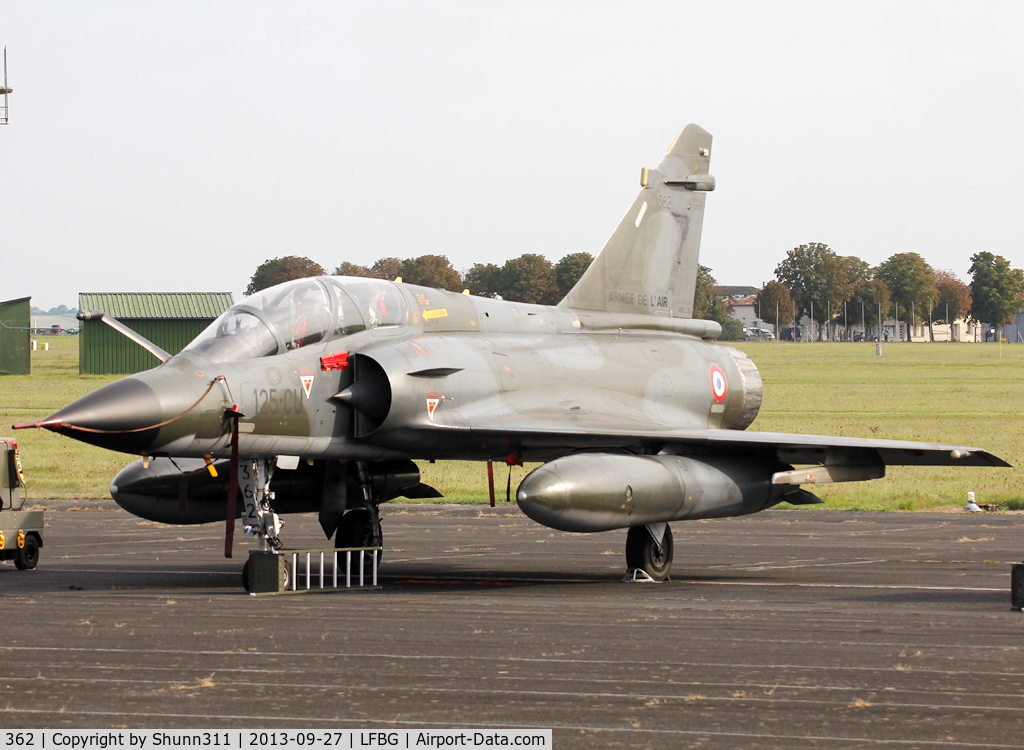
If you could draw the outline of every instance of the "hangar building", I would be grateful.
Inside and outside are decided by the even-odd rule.
[[[31,371],[30,338],[30,319],[31,297],[0,302],[0,375],[28,375]]]
[[[79,311],[93,310],[107,313],[173,355],[178,353],[218,316],[233,304],[233,295],[229,292],[177,292],[173,293],[79,293]],[[160,364],[155,356],[99,320],[82,320],[79,338],[79,374],[129,374],[146,370]]]

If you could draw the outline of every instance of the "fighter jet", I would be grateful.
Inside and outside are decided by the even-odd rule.
[[[542,462],[518,487],[515,500],[527,516],[553,529],[589,533],[627,527],[626,568],[657,581],[669,576],[674,542],[668,522],[750,514],[785,502],[803,504],[822,502],[802,485],[880,478],[888,465],[1008,466],[1003,460],[978,448],[942,444],[747,431],[762,403],[762,382],[755,364],[736,348],[716,344],[720,324],[692,318],[705,199],[716,183],[709,173],[712,136],[693,123],[682,130],[657,168],[641,170],[641,191],[604,248],[568,295],[556,306],[524,304],[375,279],[336,277],[298,279],[267,289],[235,304],[174,357],[131,332],[163,361],[153,369],[106,385],[38,422],[14,426],[43,428],[109,449],[143,456],[114,477],[110,492],[120,506],[143,518],[177,525],[227,520],[227,555],[237,515],[267,550],[280,546],[281,513],[317,512],[326,536],[340,548],[382,545],[378,506],[392,498],[437,496],[421,479],[415,460]]]

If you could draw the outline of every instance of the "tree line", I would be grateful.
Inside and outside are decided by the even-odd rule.
[[[554,265],[540,254],[524,254],[501,265],[478,263],[461,273],[454,268],[446,256],[428,255],[406,259],[391,257],[381,258],[370,266],[363,266],[344,261],[331,272],[335,275],[366,277],[392,280],[400,278],[407,283],[459,292],[468,288],[473,295],[495,296],[514,301],[539,304],[555,304],[563,298],[588,268],[593,258],[588,252],[568,254]],[[328,275],[328,271],[311,259],[298,256],[268,259],[256,269],[245,292],[247,296],[282,282],[299,278]]]
[[[949,323],[966,318],[975,322],[1002,326],[1012,321],[1014,315],[1024,307],[1024,271],[1013,268],[1004,257],[985,251],[971,255],[970,283],[965,283],[950,271],[932,268],[917,252],[896,253],[875,267],[854,256],[840,256],[824,243],[811,243],[792,249],[775,270],[776,280],[766,283],[756,298],[761,318],[777,327],[788,322],[798,325],[800,319],[806,317],[823,326],[844,323],[877,327],[881,320],[892,318],[911,325],[923,323]]]
[[[68,308],[66,305],[61,305],[52,307],[48,310],[44,310],[34,305],[30,309],[30,314],[43,314],[56,315],[77,314],[79,308],[75,307]]]

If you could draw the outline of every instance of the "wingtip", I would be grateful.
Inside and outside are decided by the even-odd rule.
[[[959,456],[955,455],[953,457],[954,459],[962,457],[974,457],[983,460],[990,466],[1004,468],[1013,468],[1013,465],[996,455],[981,449],[968,449]],[[959,453],[959,451],[954,451],[954,453]]]

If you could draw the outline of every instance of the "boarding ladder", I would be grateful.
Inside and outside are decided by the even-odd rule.
[[[314,592],[350,592],[378,590],[377,573],[378,562],[382,547],[367,547],[300,549],[283,549],[264,552],[252,551],[244,569],[246,589],[251,596]]]

